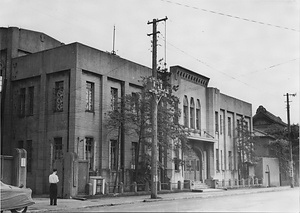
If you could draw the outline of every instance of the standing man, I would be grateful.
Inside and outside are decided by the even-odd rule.
[[[53,169],[53,173],[50,175],[49,175],[50,191],[50,205],[57,205],[57,184],[59,181],[57,174],[57,169]]]

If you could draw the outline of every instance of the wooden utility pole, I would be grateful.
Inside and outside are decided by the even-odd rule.
[[[290,184],[291,188],[294,188],[294,178],[293,169],[294,171],[293,166],[293,160],[292,145],[292,141],[290,135],[291,130],[290,125],[290,111],[289,98],[290,94],[292,96],[296,96],[296,94],[292,94],[286,93],[286,95],[283,95],[287,97],[287,113],[288,129],[288,138],[289,144],[290,160]]]
[[[151,171],[151,198],[156,200],[157,196],[157,184],[158,180],[157,169],[157,103],[157,93],[153,91],[152,96],[152,142]],[[153,39],[152,44],[152,78],[153,76],[152,89],[156,90],[157,70],[157,32],[157,23],[161,21],[166,21],[168,17],[166,17],[162,19],[153,19],[153,21],[147,23],[153,25],[153,31],[150,35],[149,33],[148,36],[152,35]]]

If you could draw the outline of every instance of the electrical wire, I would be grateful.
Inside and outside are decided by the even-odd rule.
[[[228,14],[215,11],[202,8],[200,8],[184,4],[178,3],[179,2],[175,2],[168,0],[162,0],[160,1],[166,2],[172,4],[174,4],[185,7],[197,10],[202,10],[202,11],[210,13],[227,17],[236,19],[253,23],[257,24],[264,25],[268,26],[282,29],[287,30],[298,32],[300,32],[300,30],[298,29],[290,28],[278,25],[276,25],[264,22],[258,21],[251,19],[241,17]]]

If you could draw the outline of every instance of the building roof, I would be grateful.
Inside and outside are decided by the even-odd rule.
[[[276,116],[268,111],[261,105],[260,105],[256,111],[256,113],[253,117],[253,122],[255,126],[255,122],[259,120],[266,120],[271,124],[278,124],[284,127],[288,125],[282,121],[280,117]]]

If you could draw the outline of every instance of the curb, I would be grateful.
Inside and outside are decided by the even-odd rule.
[[[289,187],[271,187],[269,188],[259,188],[253,189],[249,188],[237,189],[233,189],[216,191],[198,192],[191,192],[173,193],[169,193],[159,194],[157,199],[148,198],[144,198],[145,195],[139,195],[142,197],[137,196],[135,200],[126,200],[122,201],[121,198],[127,199],[132,196],[125,196],[111,197],[111,199],[108,197],[105,198],[110,200],[109,202],[100,204],[98,203],[88,203],[87,205],[83,205],[79,207],[75,207],[71,205],[59,208],[53,209],[46,208],[42,209],[34,209],[28,208],[29,212],[58,212],[67,209],[82,209],[96,207],[115,206],[128,204],[132,204],[140,202],[155,202],[168,201],[186,199],[203,198],[203,199],[215,197],[230,196],[245,194],[252,194],[268,192],[280,191],[292,189]],[[102,198],[93,198],[85,200],[78,202],[96,202]],[[177,195],[182,194],[182,197]],[[114,199],[118,197],[120,199]],[[72,203],[72,201],[69,202]]]

